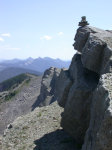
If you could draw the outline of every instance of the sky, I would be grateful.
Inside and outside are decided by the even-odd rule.
[[[0,59],[11,59],[16,58],[25,59],[29,57],[36,58],[40,57],[44,57],[59,58],[63,60],[71,60],[75,52],[75,51],[72,45],[74,42],[74,38],[76,31],[78,27],[78,23],[81,19],[82,16],[86,16],[87,20],[90,24],[92,26],[104,29],[112,30],[112,0],[96,0],[92,1],[88,0],[0,0]]]

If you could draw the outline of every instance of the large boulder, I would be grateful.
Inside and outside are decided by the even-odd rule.
[[[80,51],[78,52],[82,52],[82,50],[86,43],[91,32],[92,33],[96,33],[96,32],[92,30],[92,29],[87,26],[83,26],[85,27],[81,27],[77,29],[77,32],[74,39],[75,41],[75,43],[73,45],[75,50]]]
[[[105,73],[109,71],[109,67],[108,67],[111,61],[112,49],[112,32],[107,31],[92,27],[84,26],[86,27],[80,27],[77,31],[75,38],[74,48],[75,49],[82,53],[82,57],[81,59],[84,67],[99,74],[101,74]]]
[[[108,72],[107,67],[111,60],[112,50],[109,46],[110,45],[106,42],[107,41],[102,38],[104,37],[101,37],[101,34],[90,34],[90,35],[85,45],[85,46],[82,51],[82,62],[84,67],[88,68],[88,69],[98,73],[98,74],[102,74]],[[105,30],[104,34],[105,36],[105,32],[106,32]],[[107,34],[109,37],[110,35],[109,33],[109,35]],[[112,35],[111,33],[111,37],[112,39]]]

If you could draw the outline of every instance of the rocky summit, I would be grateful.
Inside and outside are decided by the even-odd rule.
[[[69,69],[58,69],[52,67],[46,70],[42,78],[40,94],[37,100],[33,106],[33,112],[17,119],[10,126],[10,123],[2,136],[0,142],[3,150],[17,150],[56,150],[112,150],[112,31],[99,29],[94,27],[88,26],[88,24],[81,25],[77,30],[74,40],[76,41],[73,45],[75,50],[78,52],[73,56]],[[57,105],[56,100],[58,101],[59,106]],[[40,108],[36,108],[37,106],[41,106]],[[84,17],[82,21],[84,21]]]

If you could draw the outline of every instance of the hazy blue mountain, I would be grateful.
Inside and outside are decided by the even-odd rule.
[[[12,67],[17,68],[23,68],[32,70],[40,72],[43,72],[47,69],[52,66],[53,67],[61,68],[65,67],[63,68],[68,68],[70,64],[70,61],[65,61],[58,59],[53,59],[48,57],[42,58],[41,57],[34,59],[30,57],[29,58],[24,60],[16,59],[10,60],[6,60],[0,63],[0,70],[2,70],[6,68]]]

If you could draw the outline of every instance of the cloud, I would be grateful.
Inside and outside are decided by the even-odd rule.
[[[59,32],[58,35],[61,36],[63,35],[63,32]]]
[[[42,37],[40,37],[41,40],[45,39],[43,40],[51,40],[53,38],[50,36],[46,35]]]
[[[1,36],[0,38],[0,42],[4,42],[4,40]]]
[[[10,33],[4,33],[2,34],[1,35],[1,36],[6,37],[10,37],[11,36]]]

